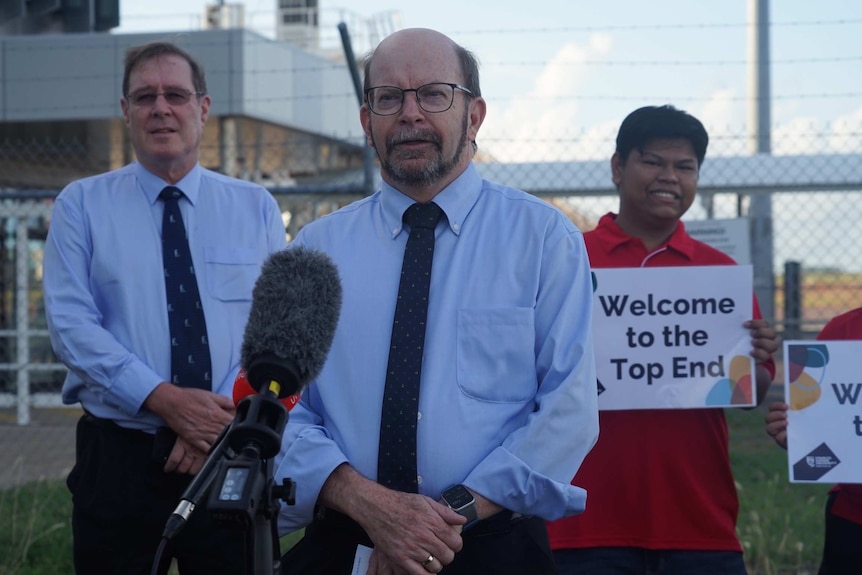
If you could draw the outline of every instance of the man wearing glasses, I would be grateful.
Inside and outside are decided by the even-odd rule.
[[[171,43],[154,43],[127,50],[120,105],[137,161],[119,170],[73,182],[57,196],[45,250],[44,290],[52,347],[69,369],[62,392],[65,404],[80,403],[85,412],[77,427],[76,465],[66,481],[73,496],[74,563],[78,574],[149,574],[163,529],[191,477],[200,469],[213,442],[235,412],[230,396],[239,366],[239,351],[254,284],[265,258],[285,246],[285,230],[277,204],[265,188],[208,171],[199,165],[201,137],[210,106],[203,69],[190,55]],[[183,574],[245,573],[243,540],[235,531],[214,529],[206,513],[193,514],[171,550]]]
[[[326,365],[292,413],[277,464],[276,480],[289,476],[297,482],[297,505],[282,507],[281,526],[285,531],[308,525],[304,538],[283,557],[286,574],[414,573],[481,574],[498,573],[555,573],[543,520],[583,511],[586,494],[569,480],[597,438],[597,395],[591,334],[591,280],[582,235],[558,209],[523,192],[481,179],[472,161],[485,112],[475,56],[439,32],[408,28],[385,38],[365,62],[365,100],[359,115],[369,144],[377,151],[383,184],[375,194],[305,226],[295,242],[326,252],[338,266],[345,294],[339,325]]]

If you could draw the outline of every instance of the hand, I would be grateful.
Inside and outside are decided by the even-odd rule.
[[[372,550],[367,574],[382,575],[415,573],[415,570],[405,570],[396,565],[384,554],[375,550]],[[418,563],[423,570],[419,573],[440,573],[445,566],[438,560],[430,554]],[[431,559],[430,563],[427,559]]]
[[[364,477],[344,462],[333,470],[321,488],[318,499],[322,505],[345,514],[359,523],[375,545],[369,561],[368,575],[384,575],[399,574],[426,575],[430,572],[437,573],[454,560],[454,556],[463,546],[459,528],[466,523],[466,519],[448,507],[425,496],[394,491]],[[429,556],[435,558],[423,566]]]
[[[182,474],[187,474],[194,475],[198,473],[203,465],[207,457],[207,453],[193,448],[182,437],[178,437],[164,467],[166,473],[174,472]]]
[[[224,427],[232,421],[235,411],[232,399],[201,389],[183,388],[164,382],[159,384],[145,401],[145,406],[163,418],[168,426],[176,432],[179,438],[183,439],[190,449],[206,454]]]
[[[459,533],[466,519],[446,506],[421,495],[404,493],[386,490],[388,494],[378,503],[382,506],[377,513],[367,514],[360,522],[375,545],[369,564],[368,575],[408,574],[413,575],[437,573],[454,560],[455,555],[464,545]],[[431,562],[424,564],[430,556],[434,558]]]
[[[782,402],[774,402],[769,405],[769,409],[765,419],[767,434],[772,437],[779,446],[785,449],[787,448],[787,415],[788,405]]]
[[[757,363],[765,363],[778,348],[776,331],[772,328],[767,320],[763,319],[755,319],[746,322],[743,324],[745,328],[750,330],[752,339],[752,347],[751,356],[754,357]]]

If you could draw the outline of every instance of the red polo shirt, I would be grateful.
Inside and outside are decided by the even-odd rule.
[[[862,484],[838,484],[830,490],[837,494],[831,509],[831,514],[862,525]],[[818,335],[817,340],[862,340],[862,308],[857,308],[831,319]]]
[[[587,489],[587,506],[582,514],[550,523],[548,527],[552,549],[604,547],[634,547],[652,549],[720,550],[742,551],[735,532],[738,502],[728,454],[728,431],[723,409],[698,409],[601,411],[599,415],[601,435],[571,483]],[[728,255],[688,236],[681,221],[665,245],[649,253],[641,240],[628,235],[616,225],[614,213],[602,217],[596,229],[585,234],[585,243],[593,268],[725,265],[736,264]],[[765,366],[774,375],[774,364],[771,359]],[[755,300],[754,315],[759,319],[760,313]]]

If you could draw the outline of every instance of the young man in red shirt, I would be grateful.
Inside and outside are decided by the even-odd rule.
[[[825,510],[825,526],[823,555],[818,575],[857,575],[862,568],[862,484],[837,484],[830,491]],[[862,340],[862,306],[838,316],[829,321],[817,337],[818,340],[830,341],[843,340]],[[787,448],[787,404],[783,402],[771,403],[766,418],[766,431],[781,448]]]
[[[588,490],[587,508],[582,514],[549,523],[549,536],[561,574],[596,575],[706,575],[710,574],[733,575],[746,573],[740,544],[735,533],[738,502],[729,460],[727,425],[722,408],[600,411],[600,436],[572,483]],[[611,162],[612,176],[620,197],[619,213],[603,215],[596,229],[584,235],[592,268],[677,266],[732,265],[736,263],[725,254],[688,236],[680,219],[693,203],[709,137],[700,120],[669,105],[636,109],[622,122]],[[756,370],[758,404],[762,399],[774,376],[775,331],[761,317],[755,300],[754,318],[744,325],[751,331]]]

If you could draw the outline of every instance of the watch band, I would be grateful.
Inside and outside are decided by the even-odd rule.
[[[473,503],[457,511],[458,513],[462,515],[468,520],[462,527],[464,531],[478,522],[478,517],[475,503],[475,499]]]

